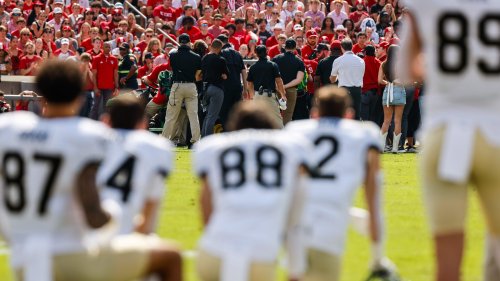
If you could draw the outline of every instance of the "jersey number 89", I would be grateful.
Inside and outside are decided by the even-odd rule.
[[[469,37],[469,20],[461,12],[450,12],[442,15],[438,21],[438,34],[439,38],[438,51],[438,62],[440,70],[444,73],[454,74],[458,74],[464,71],[467,67],[470,52],[468,43]],[[489,13],[479,18],[478,31],[479,42],[485,46],[497,49],[500,56],[500,34],[493,38],[487,31],[490,25],[496,25],[500,27],[500,14]],[[488,58],[483,58],[478,60],[477,65],[480,72],[486,75],[491,75],[500,74],[500,61],[495,65],[491,66],[488,62]],[[446,55],[452,47],[459,52],[459,59],[454,63],[448,61]],[[450,34],[449,29],[450,24],[458,25],[459,31],[457,34]]]

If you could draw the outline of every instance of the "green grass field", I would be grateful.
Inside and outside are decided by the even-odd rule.
[[[432,280],[433,268],[433,257],[430,238],[425,220],[417,174],[417,156],[408,154],[402,155],[383,155],[383,167],[385,175],[384,208],[385,213],[387,238],[386,247],[388,256],[396,263],[404,280],[421,281],[427,281]],[[179,241],[185,250],[195,250],[197,241],[201,232],[198,202],[198,182],[191,172],[190,151],[183,149],[178,149],[176,156],[176,163],[175,170],[168,182],[168,192],[166,201],[164,205],[159,228],[159,234],[163,237]],[[464,262],[463,281],[481,281],[481,270],[484,240],[484,225],[475,195],[469,205],[469,213],[467,225],[467,233],[466,256]],[[370,251],[367,239],[350,230],[347,248],[343,261],[342,281],[361,281],[366,277]],[[3,254],[0,258],[0,280],[5,281],[12,280],[11,274],[8,268],[8,257]],[[191,256],[185,258],[185,276],[187,281],[193,281],[197,280],[194,270],[194,261]],[[359,195],[355,205],[363,206]],[[280,280],[284,280],[284,273],[280,272]]]

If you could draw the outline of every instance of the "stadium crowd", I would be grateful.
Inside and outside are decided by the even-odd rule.
[[[384,63],[391,65],[390,46],[398,45],[402,21],[408,12],[399,0],[313,0],[307,1],[283,0],[137,0],[130,2],[147,17],[146,21],[135,14],[126,3],[113,3],[84,0],[49,0],[45,2],[30,0],[0,0],[0,75],[34,75],[43,61],[52,59],[80,61],[82,72],[87,78],[87,101],[80,115],[98,119],[108,99],[123,89],[146,89],[147,85],[160,90],[147,110],[149,116],[154,118],[157,111],[168,104],[168,96],[158,79],[162,71],[171,70],[169,53],[179,47],[178,36],[188,34],[193,51],[202,57],[210,52],[213,40],[219,38],[223,44],[221,56],[225,57],[229,74],[222,84],[224,98],[218,118],[222,125],[234,102],[227,101],[250,98],[245,71],[251,64],[246,60],[258,60],[256,46],[266,45],[269,60],[285,52],[287,39],[295,41],[294,52],[304,65],[302,81],[286,89],[288,99],[289,88],[296,90],[296,104],[285,112],[293,115],[292,119],[308,118],[311,98],[318,87],[342,81],[342,70],[336,70],[340,81],[331,80],[333,62],[347,51],[341,43],[347,39],[352,41],[352,53],[363,59],[364,67],[360,98],[354,98],[357,119],[375,121],[386,135],[391,121],[395,131],[401,131],[399,150],[407,140],[407,151],[415,152],[413,134],[419,124],[420,114],[417,100],[422,93],[420,84],[397,91],[397,79],[381,70]],[[189,134],[198,136],[200,132],[190,132],[186,115],[180,113],[173,127],[186,127],[174,136],[166,136],[181,144],[186,144]],[[203,98],[198,98],[199,114],[203,119]],[[151,126],[164,126],[156,114]],[[197,88],[200,95],[204,92],[202,83],[198,82]],[[229,59],[225,49],[235,49]],[[213,131],[204,127],[201,131]],[[402,91],[403,96],[395,96]],[[383,106],[383,96],[387,101]]]

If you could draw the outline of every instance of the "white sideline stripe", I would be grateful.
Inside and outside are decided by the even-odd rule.
[[[182,256],[187,259],[192,259],[196,258],[197,254],[197,251],[193,250],[186,250],[188,251],[183,251]],[[7,248],[0,248],[0,256],[6,256],[10,255],[10,250]]]

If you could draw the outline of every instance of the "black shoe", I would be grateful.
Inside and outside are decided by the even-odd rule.
[[[192,150],[193,148],[194,143],[191,143],[191,142],[187,145],[187,149]]]

